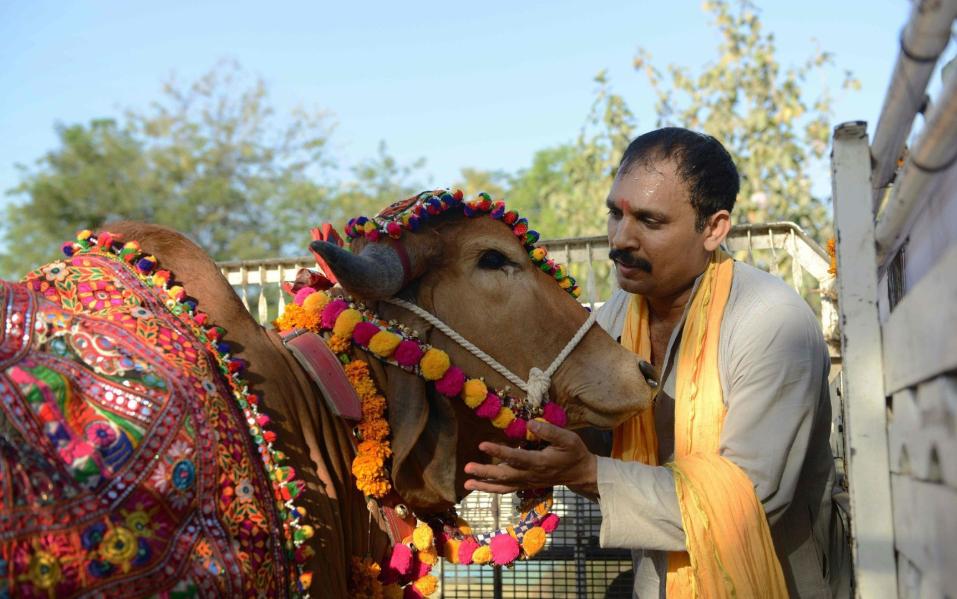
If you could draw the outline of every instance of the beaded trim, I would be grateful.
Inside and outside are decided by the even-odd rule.
[[[109,232],[93,233],[86,229],[77,234],[76,240],[62,244],[62,252],[68,257],[90,253],[111,254],[120,257],[143,282],[155,288],[166,298],[165,307],[189,327],[214,358],[245,418],[249,433],[256,446],[274,491],[276,509],[283,524],[287,557],[296,567],[296,581],[291,591],[298,596],[307,597],[313,573],[305,571],[303,565],[308,556],[308,547],[301,547],[314,533],[314,529],[304,522],[305,511],[295,505],[294,500],[304,489],[304,482],[296,479],[293,467],[281,465],[286,456],[272,445],[276,438],[275,432],[265,429],[270,417],[259,411],[259,397],[250,391],[242,376],[246,366],[242,359],[231,356],[229,345],[223,341],[225,329],[208,323],[208,315],[198,310],[196,301],[188,297],[182,286],[174,284],[170,271],[158,269],[157,258],[143,253],[137,241],[123,242]]]
[[[473,200],[465,201],[463,191],[446,189],[424,192],[393,204],[374,217],[360,216],[349,220],[345,227],[345,235],[352,240],[364,237],[374,242],[385,236],[398,240],[405,231],[416,232],[426,221],[452,211],[460,211],[468,218],[487,216],[507,224],[525,249],[533,263],[544,272],[554,277],[563,289],[576,298],[580,297],[581,289],[565,267],[548,257],[546,247],[536,245],[540,237],[537,231],[529,229],[529,222],[516,211],[507,209],[504,201],[493,201],[489,194],[481,192]]]

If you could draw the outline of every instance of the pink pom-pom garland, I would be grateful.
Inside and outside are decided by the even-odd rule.
[[[354,308],[340,329],[352,331],[348,342],[384,363],[395,365],[431,380],[437,393],[466,401],[480,418],[509,422],[503,431],[507,438],[526,444],[528,421],[537,417],[561,428],[567,425],[568,418],[564,408],[546,399],[539,410],[531,410],[524,402],[477,379],[472,380],[457,366],[449,364],[445,352],[426,354],[432,347],[418,340],[406,327],[385,321],[352,299],[329,297],[321,312],[316,332],[328,338],[345,309]],[[380,581],[384,584],[400,584],[405,597],[421,597],[424,589],[433,588],[435,582],[428,578],[435,556],[453,550],[456,562],[466,565],[478,563],[501,566],[527,556],[522,541],[526,531],[539,528],[547,534],[554,531],[560,518],[550,513],[552,498],[550,489],[519,492],[523,505],[519,522],[489,533],[473,534],[470,528],[449,524],[459,521],[453,512],[435,516],[428,523],[435,535],[431,548],[420,548],[399,542],[394,546],[388,565],[381,570]],[[457,207],[468,217],[486,215],[510,227],[528,252],[533,263],[575,297],[581,292],[566,269],[549,258],[545,249],[534,246],[539,236],[517,212],[507,210],[503,202],[493,202],[487,194],[480,194],[474,201],[464,202],[461,192],[436,191],[420,194],[397,209],[372,219],[361,217],[350,220],[345,232],[352,239],[363,237],[374,242],[385,236],[399,240],[404,231],[415,231],[422,222]],[[397,345],[394,337],[380,337],[373,345],[384,348],[373,352],[368,346],[381,330],[399,336]],[[293,303],[301,306],[314,290],[305,288],[297,293]],[[147,258],[140,258],[139,268],[154,268]],[[429,563],[420,559],[419,552],[430,551]],[[346,363],[350,358],[343,352],[340,357]],[[535,446],[541,447],[542,441],[534,441]],[[540,536],[535,545],[541,547]],[[75,251],[72,246],[65,251]]]

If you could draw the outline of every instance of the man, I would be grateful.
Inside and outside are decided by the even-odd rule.
[[[739,189],[739,176],[730,156],[715,138],[679,128],[665,128],[637,137],[626,150],[607,201],[609,246],[620,288],[599,312],[599,323],[625,345],[652,362],[662,375],[655,407],[614,430],[613,459],[591,454],[576,434],[535,422],[532,431],[551,443],[543,451],[527,451],[484,442],[481,449],[502,461],[496,465],[467,464],[467,488],[497,492],[560,484],[597,499],[602,510],[601,546],[633,549],[636,597],[692,596],[829,597],[847,595],[846,540],[831,499],[834,471],[830,445],[829,359],[818,322],[806,303],[779,278],[729,258],[720,248],[731,227],[730,213]]]

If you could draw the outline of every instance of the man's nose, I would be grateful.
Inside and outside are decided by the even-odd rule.
[[[640,242],[635,221],[626,215],[621,218],[614,227],[613,234],[609,240],[612,247],[618,249],[634,250],[640,248]]]

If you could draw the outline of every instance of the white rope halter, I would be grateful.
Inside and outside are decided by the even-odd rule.
[[[415,304],[398,298],[389,298],[382,301],[404,308],[416,314],[440,330],[444,334],[487,364],[526,393],[526,403],[535,411],[540,410],[542,402],[548,394],[552,376],[563,362],[568,357],[595,322],[598,314],[593,309],[585,321],[547,369],[543,371],[536,367],[531,368],[527,382],[522,379],[492,357],[470,342],[434,315]]]

